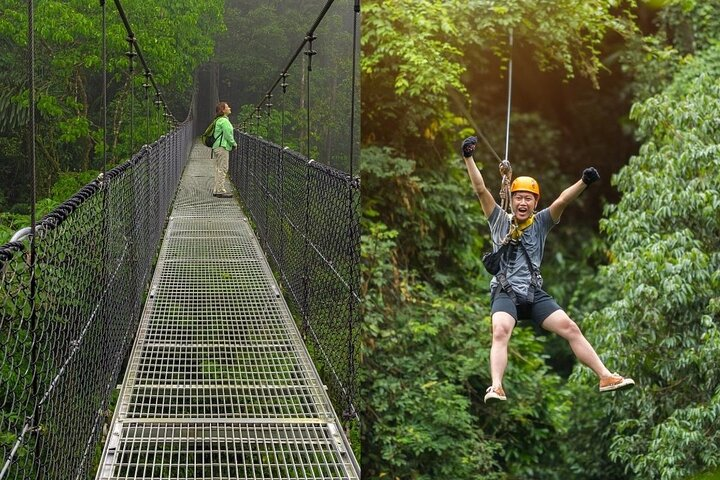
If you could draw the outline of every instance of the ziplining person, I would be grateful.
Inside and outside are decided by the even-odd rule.
[[[599,379],[599,391],[604,392],[628,388],[634,386],[634,380],[609,372],[577,325],[555,301],[552,297],[542,290],[542,278],[539,271],[546,237],[552,227],[558,223],[565,208],[589,186],[601,177],[594,167],[585,169],[580,180],[565,189],[549,207],[535,213],[540,196],[540,186],[532,177],[517,177],[509,188],[511,215],[498,205],[486,186],[482,175],[473,158],[477,137],[466,138],[462,145],[462,154],[470,178],[490,227],[494,252],[499,252],[499,270],[491,280],[491,305],[492,343],[490,355],[490,364],[492,385],[487,388],[484,400],[506,400],[502,382],[507,363],[507,347],[513,329],[519,320],[527,320],[566,339],[577,359],[594,371]]]

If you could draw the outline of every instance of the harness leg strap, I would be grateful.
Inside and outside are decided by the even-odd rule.
[[[508,281],[505,272],[499,272],[496,276],[502,290],[506,292],[515,305],[518,305],[518,301],[514,291]]]

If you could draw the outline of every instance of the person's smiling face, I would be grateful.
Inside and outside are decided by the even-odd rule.
[[[532,193],[524,191],[519,191],[512,194],[512,207],[516,220],[520,223],[528,219],[533,213],[535,209],[537,200],[535,195]]]

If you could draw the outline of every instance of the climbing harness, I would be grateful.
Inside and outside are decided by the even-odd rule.
[[[513,241],[500,248],[504,251],[504,255],[508,256],[511,251],[518,249],[522,251],[530,271],[530,283],[527,294],[524,301],[531,304],[534,300],[534,296],[535,290],[540,288],[542,284],[542,278],[540,272],[533,264],[521,238],[516,241]],[[500,270],[495,276],[501,289],[506,292],[514,304],[518,305],[518,298],[508,280],[505,270]]]
[[[511,195],[513,183],[512,167],[509,160],[510,116],[511,112],[513,61],[512,62],[513,33],[511,28],[509,35],[508,85],[505,148],[504,159],[500,160],[498,168],[501,176],[501,185],[499,193],[501,200],[501,208],[508,217],[510,226],[507,234],[501,242],[498,250],[484,255],[482,261],[489,273],[495,276],[501,289],[507,293],[513,303],[518,304],[518,299],[507,278],[506,270],[502,268],[502,260],[510,258],[510,253],[515,253],[513,258],[517,256],[517,249],[521,250],[530,270],[530,283],[525,301],[530,303],[534,302],[534,292],[542,285],[542,278],[539,271],[533,264],[522,240],[522,233],[533,224],[534,215],[521,225],[516,221],[511,207]],[[535,182],[531,191],[539,196],[539,188]],[[524,180],[526,177],[518,177],[518,180],[528,181],[533,179]],[[497,159],[499,156],[491,148]]]

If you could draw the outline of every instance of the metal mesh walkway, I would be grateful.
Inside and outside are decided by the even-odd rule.
[[[253,232],[235,199],[219,199],[211,196],[213,165],[206,147],[196,144],[181,180],[119,400],[96,479],[124,479],[359,479],[359,468],[304,345]]]

